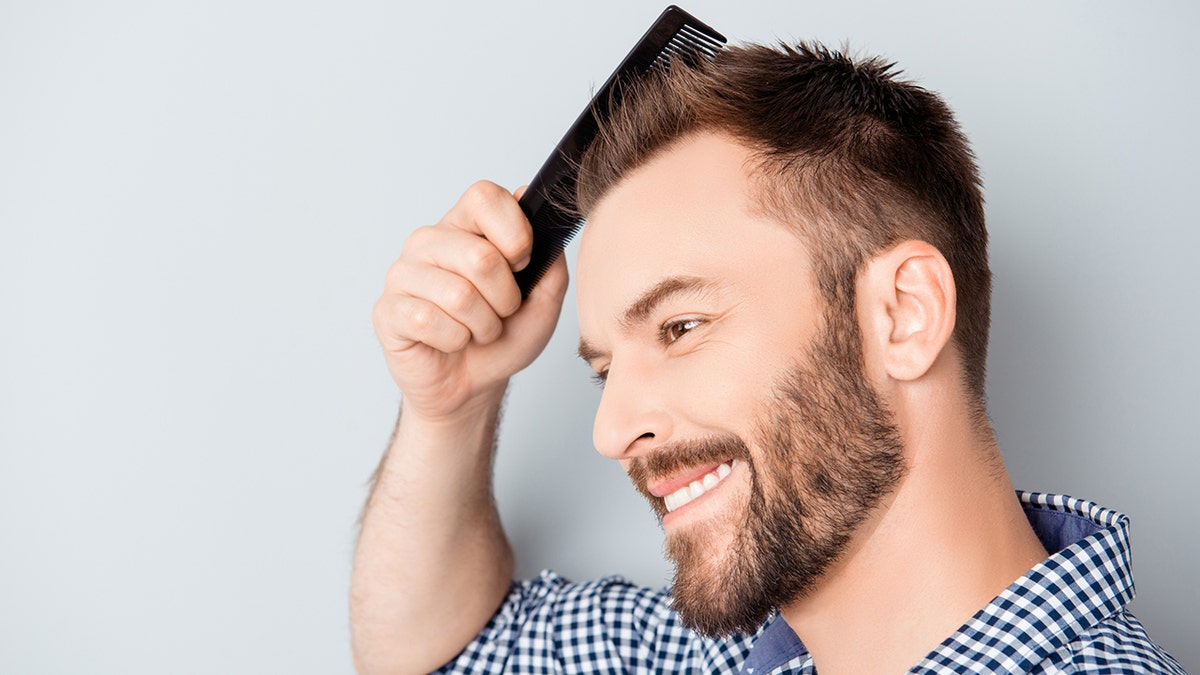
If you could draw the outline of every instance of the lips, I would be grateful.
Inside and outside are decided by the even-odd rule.
[[[647,499],[660,519],[707,493],[726,479],[741,462],[749,460],[749,448],[735,435],[719,435],[671,443],[632,459],[626,468],[633,484]]]

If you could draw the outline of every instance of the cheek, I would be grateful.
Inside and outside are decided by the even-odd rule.
[[[681,410],[697,424],[703,427],[719,427],[723,431],[732,431],[745,439],[745,432],[752,420],[752,414],[771,389],[771,370],[766,362],[749,351],[726,349],[710,348],[673,364],[671,375],[673,398]]]

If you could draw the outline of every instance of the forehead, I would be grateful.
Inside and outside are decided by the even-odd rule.
[[[808,255],[793,229],[763,214],[754,201],[751,151],[740,144],[718,134],[700,134],[683,139],[635,170],[606,194],[593,209],[582,235],[577,271],[577,297],[581,329],[585,335],[619,314],[630,302],[662,280],[674,277],[696,278],[719,285],[742,286],[745,293],[762,284],[784,265],[791,280],[808,280]]]

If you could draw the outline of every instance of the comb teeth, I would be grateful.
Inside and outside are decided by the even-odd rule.
[[[716,40],[704,33],[700,32],[685,24],[680,29],[680,30],[673,39],[683,41],[694,48],[705,53],[709,57],[715,56],[719,51],[723,49],[724,43]]]
[[[663,46],[650,65],[651,68],[668,68],[670,61],[677,58],[692,62],[698,58],[713,58],[723,47],[723,43],[685,23],[679,26],[676,31]]]
[[[535,233],[529,266],[514,275],[524,299],[562,252],[568,242],[582,227],[583,221],[572,214],[578,167],[583,154],[597,133],[600,121],[607,117],[610,108],[619,98],[623,85],[640,77],[650,69],[669,69],[671,60],[680,59],[689,62],[704,58],[712,58],[723,48],[725,37],[686,12],[672,5],[663,12],[598,91],[535,176],[519,202]]]

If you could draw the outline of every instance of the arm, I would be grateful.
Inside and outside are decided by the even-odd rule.
[[[374,321],[390,372],[403,392],[403,410],[392,442],[379,467],[363,518],[351,587],[351,618],[355,664],[362,673],[426,673],[453,657],[484,627],[504,597],[512,577],[512,554],[497,515],[491,488],[492,451],[500,405],[509,377],[530,363],[545,346],[557,320],[566,286],[566,265],[560,259],[523,304],[512,274],[528,257],[532,233],[513,196],[491,184],[473,186],[438,225],[414,232],[389,274],[385,291],[375,308]]]

